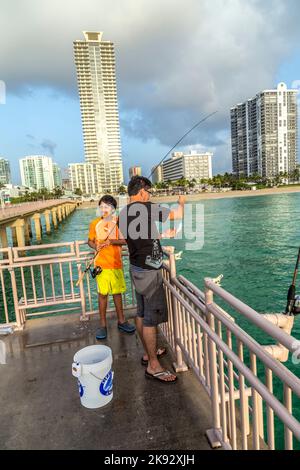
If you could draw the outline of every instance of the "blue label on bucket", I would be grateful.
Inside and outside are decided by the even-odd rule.
[[[78,385],[80,397],[82,397],[84,393],[84,388],[79,380],[78,381]]]
[[[113,389],[113,377],[112,370],[110,370],[106,376],[104,378],[100,384],[99,390],[102,395],[107,396],[111,394]]]

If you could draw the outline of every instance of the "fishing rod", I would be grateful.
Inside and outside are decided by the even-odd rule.
[[[286,307],[285,314],[289,316],[293,315],[295,313],[294,311],[296,296],[296,279],[297,277],[300,260],[300,247],[299,250],[295,268],[294,272],[293,277],[292,283],[289,288],[287,298],[287,303]]]
[[[179,143],[181,143],[184,138],[188,135],[201,124],[217,113],[219,111],[215,111],[206,116],[198,122],[187,132],[179,139],[176,143],[167,153],[162,159],[159,163],[159,164],[155,166],[152,170],[152,171],[148,177],[150,179],[153,174],[157,168],[161,165],[168,155],[176,148]]]

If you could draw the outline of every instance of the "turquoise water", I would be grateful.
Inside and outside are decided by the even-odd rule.
[[[177,262],[177,273],[185,276],[203,290],[203,278],[208,277],[216,277],[223,273],[222,287],[227,290],[259,312],[281,312],[285,309],[287,291],[291,281],[300,240],[300,193],[268,196],[260,196],[201,201],[204,206],[204,229],[205,237],[203,249],[196,251],[185,251],[185,245],[183,240],[167,241],[166,244],[174,244],[177,251],[184,250],[183,259]],[[96,209],[79,209],[64,221],[60,229],[48,236],[43,235],[43,243],[61,242],[87,239],[89,222],[96,217]],[[238,324],[242,326],[262,344],[274,342],[238,314],[234,314]],[[295,319],[293,334],[300,341],[300,316]],[[294,365],[290,359],[286,365],[300,378],[300,365]],[[278,397],[282,396],[282,391],[278,384],[275,392]],[[282,442],[282,429],[278,428],[277,437]],[[299,405],[294,413],[299,417]],[[297,288],[300,293],[300,274]],[[259,367],[259,374],[263,373],[263,369]]]

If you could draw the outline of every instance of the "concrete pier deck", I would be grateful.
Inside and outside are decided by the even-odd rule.
[[[204,434],[211,425],[210,407],[208,398],[191,371],[181,374],[176,384],[168,385],[144,379],[144,368],[140,363],[142,349],[137,335],[129,336],[116,330],[116,319],[109,319],[108,340],[104,343],[112,348],[114,357],[113,368],[115,375],[113,401],[106,407],[94,410],[85,409],[80,403],[76,380],[71,374],[71,366],[75,352],[88,345],[96,343],[94,334],[99,321],[95,318],[81,324],[77,315],[68,315],[29,320],[24,331],[0,338],[5,342],[7,353],[7,365],[0,365],[0,398],[1,408],[0,449],[94,449],[117,450],[158,449],[169,450],[211,449]],[[161,362],[164,366],[170,368],[172,363],[171,351]],[[165,343],[160,337],[160,346]]]

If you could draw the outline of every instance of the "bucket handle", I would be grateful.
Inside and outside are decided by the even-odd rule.
[[[75,377],[79,378],[82,374],[82,364],[81,364],[78,362],[74,362],[72,365],[72,375]]]
[[[91,372],[88,373],[93,376],[93,377],[97,379],[101,382],[103,379],[104,378],[100,378],[96,376],[96,375]],[[112,370],[112,380],[114,377],[114,373]]]

